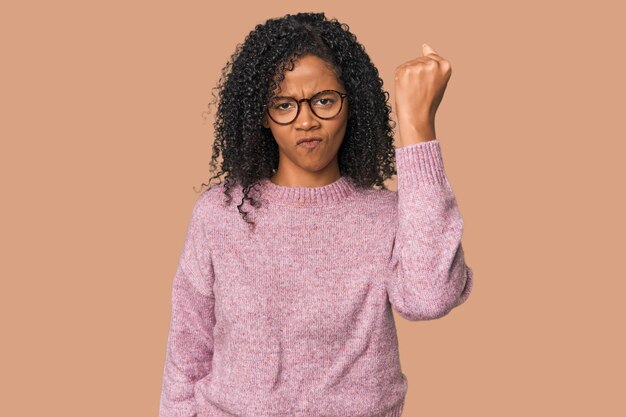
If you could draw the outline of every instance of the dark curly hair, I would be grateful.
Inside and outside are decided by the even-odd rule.
[[[208,180],[225,175],[224,193],[228,197],[226,202],[231,202],[230,188],[239,184],[244,192],[241,202],[237,207],[244,220],[250,224],[242,208],[246,199],[253,208],[260,204],[247,194],[262,179],[271,177],[278,167],[279,149],[270,129],[262,126],[266,106],[284,78],[284,71],[294,69],[294,61],[303,55],[312,54],[327,62],[344,85],[350,98],[349,114],[344,138],[338,152],[340,174],[350,177],[358,187],[379,187],[387,189],[383,181],[396,174],[393,134],[394,122],[390,120],[389,93],[382,89],[383,82],[365,50],[350,31],[348,25],[333,19],[328,20],[323,13],[298,13],[270,19],[254,28],[237,48],[224,67],[218,85],[212,89],[219,91],[219,103],[214,124],[215,138],[210,168],[215,174],[218,157],[222,156],[221,169]],[[208,108],[218,100],[218,96],[212,93],[213,99]]]

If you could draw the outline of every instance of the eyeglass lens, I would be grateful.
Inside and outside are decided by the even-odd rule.
[[[310,101],[311,109],[316,116],[323,118],[330,118],[336,116],[339,112],[341,108],[341,97],[337,92],[331,91],[323,91],[313,96]],[[298,102],[292,98],[273,98],[269,106],[268,110],[273,120],[279,123],[288,123],[294,120],[298,111]],[[304,103],[300,103],[302,106]]]

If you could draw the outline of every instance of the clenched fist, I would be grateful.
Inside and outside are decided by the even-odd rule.
[[[451,74],[451,66],[449,62],[438,54],[428,44],[422,44],[422,51],[423,55],[402,64],[395,69],[395,105],[401,143],[406,146],[420,142],[436,139],[434,126],[435,120],[435,114],[442,99]]]

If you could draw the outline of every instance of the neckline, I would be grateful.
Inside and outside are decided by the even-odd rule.
[[[259,183],[262,189],[262,193],[274,201],[289,202],[326,203],[340,202],[350,197],[356,190],[356,185],[350,177],[343,175],[338,179],[326,185],[315,187],[291,186],[287,186],[275,184],[268,178],[262,179]]]

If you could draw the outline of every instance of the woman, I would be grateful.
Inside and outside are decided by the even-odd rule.
[[[225,67],[220,90],[212,168],[220,154],[223,159],[218,177],[226,173],[226,180],[202,192],[194,207],[172,289],[172,311],[160,406],[160,416],[196,416],[200,417],[323,416],[400,417],[408,384],[399,362],[397,334],[391,307],[407,320],[431,320],[443,316],[469,298],[474,273],[465,263],[461,242],[463,221],[444,170],[440,147],[434,132],[434,115],[450,75],[450,64],[425,45],[425,55],[396,68],[396,110],[403,147],[393,147],[388,101],[376,68],[347,26],[320,13],[302,13],[269,20],[252,31]],[[397,172],[398,193],[385,188],[383,182]],[[240,204],[231,204],[233,191]],[[244,211],[246,200],[254,210]]]

